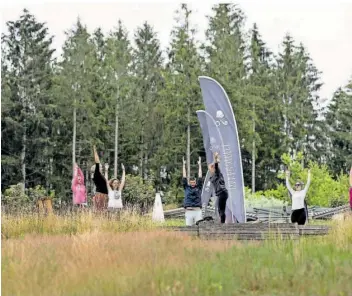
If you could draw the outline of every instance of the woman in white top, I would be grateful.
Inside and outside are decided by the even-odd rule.
[[[118,179],[114,178],[109,181],[107,181],[108,195],[108,210],[113,211],[119,210],[123,208],[122,195],[122,191],[124,187],[125,183],[125,168],[123,164],[121,164],[122,170],[122,174],[121,183]],[[109,167],[108,164],[105,164],[105,169],[107,173]]]
[[[304,188],[304,183],[299,181],[295,184],[294,188],[293,190],[289,182],[290,171],[286,171],[286,186],[288,189],[292,198],[292,205],[291,222],[294,223],[298,223],[298,225],[304,225],[307,219],[307,215],[305,207],[305,198],[309,188],[311,180],[310,169],[308,172],[308,178],[306,186]]]

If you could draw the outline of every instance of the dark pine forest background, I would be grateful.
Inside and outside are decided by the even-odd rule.
[[[39,185],[46,194],[54,195],[62,202],[71,201],[73,131],[76,124],[76,160],[85,173],[90,187],[89,169],[93,164],[92,145],[96,144],[103,162],[109,162],[113,175],[116,119],[118,117],[118,164],[124,163],[127,171],[131,198],[142,199],[144,195],[153,196],[153,190],[162,188],[171,203],[183,193],[180,184],[182,160],[190,144],[190,167],[195,174],[198,155],[205,157],[201,134],[195,111],[203,107],[198,79],[200,75],[210,76],[220,82],[229,95],[238,124],[242,156],[245,186],[260,191],[275,189],[280,181],[278,174],[283,168],[282,154],[286,153],[294,157],[300,152],[304,155],[300,161],[305,166],[313,163],[326,169],[333,180],[338,180],[340,174],[346,175],[352,163],[352,81],[336,90],[327,107],[323,108],[318,92],[322,84],[320,74],[304,45],[297,42],[289,35],[283,36],[281,52],[272,52],[266,45],[255,23],[249,32],[244,29],[245,15],[236,5],[221,4],[213,6],[206,33],[206,41],[202,43],[195,39],[194,25],[190,23],[191,10],[185,5],[180,5],[168,48],[163,50],[152,26],[146,22],[134,32],[127,32],[121,20],[105,35],[99,27],[91,31],[79,19],[67,32],[61,56],[56,58],[52,44],[53,38],[46,24],[38,22],[35,16],[25,9],[19,19],[7,23],[7,32],[2,36],[1,85],[2,162],[1,188],[3,192],[12,185],[25,183],[25,192]],[[252,167],[255,167],[255,177],[252,181]],[[186,143],[189,130],[190,142]]]

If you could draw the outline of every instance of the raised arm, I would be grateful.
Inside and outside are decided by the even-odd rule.
[[[286,174],[286,186],[292,196],[293,192],[294,194],[294,191],[291,186],[289,180],[290,173],[287,169]]]
[[[186,162],[183,156],[183,170],[182,168],[183,174],[183,178],[187,178],[186,166]]]
[[[78,170],[78,166],[76,163],[74,166],[74,173],[72,181],[73,181],[77,178]]]
[[[100,163],[99,155],[98,154],[96,150],[96,146],[94,144],[93,148],[95,163],[97,163],[95,164]]]
[[[309,169],[308,172],[308,176],[307,183],[304,190],[306,191],[304,192],[307,192],[309,188],[311,181],[311,173]]]
[[[73,192],[75,187],[75,186],[77,182],[78,166],[79,165],[75,164],[74,169],[74,174],[73,176],[71,186]]]
[[[186,166],[186,162],[183,156],[183,165],[182,172],[183,170],[182,179],[182,184],[184,189],[186,189],[188,184],[187,177]]]
[[[217,175],[217,177],[220,173],[219,165],[220,159],[220,157],[218,153],[216,151],[214,154],[214,161],[215,171],[215,175]]]
[[[105,163],[104,168],[105,168],[104,175],[106,182],[108,190],[111,190],[108,177],[108,171],[109,167],[108,163]]]
[[[201,161],[201,157],[199,157],[198,164],[198,177],[201,178],[202,178],[202,170]]]
[[[121,193],[123,189],[125,184],[125,168],[123,164],[121,164],[122,170],[122,176],[119,188],[119,190]]]

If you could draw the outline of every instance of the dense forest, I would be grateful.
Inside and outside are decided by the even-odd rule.
[[[185,5],[180,6],[167,50],[161,49],[158,37],[151,24],[145,23],[134,32],[127,32],[121,21],[106,35],[100,27],[91,32],[79,19],[67,32],[61,55],[57,58],[52,43],[54,37],[45,23],[38,22],[35,16],[25,9],[19,19],[7,23],[7,32],[2,35],[1,88],[2,160],[2,192],[11,185],[21,183],[27,189],[40,185],[63,200],[71,200],[72,163],[77,162],[88,178],[93,161],[92,146],[96,144],[103,162],[109,162],[114,175],[114,155],[117,150],[117,174],[121,163],[125,165],[127,174],[134,175],[156,188],[164,187],[164,191],[180,186],[182,157],[186,156],[188,140],[190,145],[190,168],[196,173],[198,156],[205,156],[196,110],[204,109],[197,76],[203,75],[212,77],[222,84],[231,101],[239,130],[245,185],[253,190],[266,190],[274,188],[279,181],[277,175],[283,168],[281,156],[286,153],[292,156],[302,153],[305,166],[311,161],[327,165],[331,174],[336,177],[342,172],[346,173],[352,163],[352,81],[336,90],[327,107],[322,108],[319,93],[322,83],[319,72],[303,44],[299,44],[289,35],[283,36],[281,52],[274,53],[266,45],[255,23],[250,31],[245,30],[245,15],[235,4],[219,4],[213,6],[203,44],[196,40],[194,25],[190,22],[191,10]]]

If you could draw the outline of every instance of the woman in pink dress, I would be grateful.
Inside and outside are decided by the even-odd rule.
[[[83,173],[76,163],[75,167],[74,174],[72,182],[73,202],[74,205],[84,206],[82,205],[86,203],[86,188],[84,184],[84,177]]]

